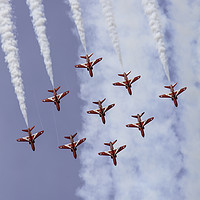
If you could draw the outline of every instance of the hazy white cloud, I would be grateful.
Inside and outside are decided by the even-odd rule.
[[[27,126],[28,128],[28,124],[27,111],[25,101],[25,96],[24,89],[20,67],[18,50],[17,43],[16,39],[13,32],[13,23],[11,19],[11,8],[10,1],[8,0],[1,0],[0,3],[0,33],[1,37],[2,49],[4,51],[5,55],[5,60],[8,64],[9,71],[11,76],[11,80],[15,90],[21,111],[25,120]]]
[[[174,56],[176,59],[176,72],[178,75],[178,83],[177,87],[187,86],[188,88],[183,95],[185,96],[180,96],[180,105],[181,109],[178,114],[180,125],[176,127],[177,133],[182,140],[181,147],[182,153],[183,151],[184,168],[181,179],[182,189],[184,191],[185,199],[192,199],[196,200],[199,199],[200,193],[199,186],[200,188],[200,176],[199,172],[200,166],[200,160],[199,156],[200,150],[200,126],[198,120],[200,117],[200,87],[199,64],[199,56],[197,52],[199,48],[199,43],[197,42],[199,38],[200,15],[199,12],[200,6],[199,1],[189,1],[186,0],[182,1],[171,1],[171,5],[169,10],[171,21],[173,37],[174,51]]]
[[[94,77],[90,78],[87,74],[80,73],[81,91],[81,98],[87,102],[82,112],[83,124],[83,129],[81,135],[87,138],[87,144],[82,149],[80,156],[82,166],[80,176],[84,182],[83,186],[76,192],[84,199],[149,199],[157,200],[164,199],[170,199],[183,200],[184,193],[181,188],[182,183],[180,177],[183,173],[184,169],[182,146],[181,140],[177,134],[177,127],[181,126],[179,113],[181,108],[185,106],[181,103],[179,107],[175,108],[171,100],[158,99],[158,95],[163,93],[164,79],[165,75],[163,70],[160,66],[160,61],[157,55],[157,51],[140,1],[127,0],[126,2],[122,1],[114,1],[113,10],[118,29],[117,33],[121,42],[121,49],[123,53],[124,67],[126,71],[131,70],[130,78],[136,75],[141,75],[141,78],[132,86],[133,94],[131,97],[125,88],[121,87],[114,87],[112,83],[120,79],[117,75],[121,70],[118,60],[113,52],[112,43],[106,29],[104,18],[100,12],[102,6],[95,3],[85,4],[82,5],[83,9],[87,6],[87,14],[83,15],[86,22],[85,31],[91,30],[95,33],[89,39],[87,44],[91,51],[103,57],[103,61],[94,69]],[[102,143],[116,140],[118,140],[115,147],[126,144],[127,148],[118,154],[118,165],[115,167],[109,157],[101,157],[96,153],[109,149]],[[106,113],[106,124],[103,125],[99,116],[87,115],[86,110],[97,108],[92,102],[103,98],[107,98],[103,105],[107,105],[114,102],[116,106]],[[145,138],[141,137],[139,130],[124,127],[126,124],[137,122],[131,115],[141,113],[145,110],[144,120],[150,117],[155,116],[154,120],[145,127]],[[182,94],[180,101],[187,95]]]

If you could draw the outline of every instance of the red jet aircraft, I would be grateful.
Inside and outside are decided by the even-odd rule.
[[[78,141],[74,142],[73,138],[78,134],[76,133],[73,135],[63,137],[71,140],[70,141],[71,143],[60,146],[58,147],[61,149],[70,149],[73,153],[74,158],[76,159],[77,158],[76,149],[77,151],[77,146],[84,142],[86,139],[87,138],[84,138]]]
[[[48,92],[52,92],[54,95],[55,96],[42,100],[44,102],[54,102],[54,103],[56,106],[58,111],[60,111],[60,104],[59,106],[60,102],[60,99],[67,95],[69,92],[70,91],[67,91],[63,93],[57,95],[57,91],[59,90],[60,86],[59,87],[55,89],[55,88],[52,90],[48,90]]]
[[[82,58],[86,59],[86,63],[77,65],[74,66],[77,68],[86,68],[89,72],[90,76],[93,77],[93,73],[92,69],[93,71],[93,66],[102,60],[102,58],[99,58],[94,61],[90,61],[90,59],[89,59],[93,54],[92,52],[90,55],[86,54],[86,56],[79,56]]]
[[[159,97],[162,98],[171,98],[174,103],[175,106],[178,107],[177,96],[187,89],[187,87],[181,88],[180,90],[176,91],[174,91],[174,87],[178,84],[176,82],[174,85],[166,86],[163,87],[170,89],[171,93],[167,94],[160,95]]]
[[[100,118],[101,117],[103,124],[105,124],[105,112],[106,112],[110,109],[116,105],[114,104],[112,104],[106,107],[102,107],[102,103],[107,99],[105,97],[101,102],[100,100],[97,102],[93,102],[94,104],[98,104],[99,108],[100,109],[87,111],[88,114],[99,114]]]
[[[29,142],[29,143],[31,146],[33,151],[35,151],[35,147],[34,142],[35,144],[35,139],[41,135],[44,131],[41,131],[37,133],[33,134],[31,134],[31,132],[35,126],[31,127],[33,128],[29,128],[21,131],[28,132],[28,136],[21,138],[17,139],[18,142]]]
[[[141,131],[141,135],[144,137],[145,136],[144,131],[144,126],[150,122],[155,118],[153,117],[152,117],[144,121],[141,120],[142,115],[146,112],[141,113],[143,114],[132,115],[132,117],[137,118],[138,122],[139,123],[133,124],[127,124],[126,127],[132,127],[137,128]]]
[[[129,80],[127,76],[132,72],[130,71],[127,73],[124,72],[123,74],[118,74],[118,76],[120,76],[124,77],[124,80],[126,81],[113,83],[114,86],[125,86],[131,96],[132,94],[131,87],[132,83],[133,83],[138,80],[141,76],[137,76],[132,79]]]
[[[124,145],[116,149],[114,149],[113,145],[115,144],[117,140],[116,140],[113,142],[110,141],[109,143],[104,143],[104,145],[110,146],[110,150],[108,151],[98,153],[98,155],[111,156],[111,159],[113,159],[113,162],[115,166],[117,165],[116,156],[117,158],[117,153],[118,153],[125,148],[126,148],[126,145]]]

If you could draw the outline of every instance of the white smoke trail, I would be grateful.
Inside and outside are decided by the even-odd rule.
[[[116,19],[120,19],[118,25],[121,42],[126,62],[130,63],[134,62],[136,66],[134,70],[142,76],[142,80],[134,86],[133,95],[129,96],[125,88],[116,88],[112,86],[113,77],[119,72],[116,66],[118,62],[112,55],[112,49],[104,25],[103,17],[99,12],[100,6],[94,3],[90,3],[86,5],[89,12],[86,19],[94,19],[87,22],[86,30],[92,27],[95,35],[87,44],[93,46],[94,50],[104,58],[104,67],[95,69],[98,71],[96,81],[80,78],[81,84],[81,98],[88,103],[83,109],[82,117],[84,121],[83,126],[82,135],[87,138],[87,145],[81,147],[79,159],[80,158],[82,166],[80,176],[84,182],[83,186],[78,190],[78,195],[87,200],[113,199],[117,200],[128,199],[137,199],[144,200],[148,199],[159,200],[167,200],[171,199],[182,200],[183,194],[180,185],[178,176],[183,168],[179,138],[177,137],[173,127],[177,122],[176,115],[172,102],[158,99],[158,95],[162,93],[164,71],[159,67],[159,62],[151,53],[151,49],[155,49],[154,41],[149,33],[146,29],[144,12],[140,1],[136,0],[126,0],[126,2],[119,0],[115,0],[115,7]],[[102,124],[99,116],[95,116],[87,115],[86,111],[96,107],[91,102],[105,97],[108,99],[104,102],[104,106],[114,102],[116,106],[106,113],[106,125]],[[154,115],[155,119],[145,128],[146,137],[142,138],[138,129],[125,128],[125,124],[137,122],[129,116],[133,114],[141,113],[145,110],[144,120]],[[107,157],[100,157],[97,153],[109,149],[102,143],[116,140],[117,139],[116,147],[126,144],[127,148],[118,154],[117,160],[119,165],[114,166],[111,159]]]
[[[17,42],[13,33],[13,24],[11,18],[11,8],[10,1],[8,0],[1,0],[0,3],[0,32],[1,38],[2,48],[5,54],[5,60],[8,64],[9,71],[11,76],[11,80],[15,90],[21,111],[27,126],[28,128],[28,121],[26,108],[25,99],[24,87],[23,84],[19,62],[19,57],[18,53]]]
[[[179,86],[187,86],[188,88],[182,96],[181,96],[179,101],[184,103],[179,115],[181,126],[178,126],[179,134],[182,138],[182,150],[184,154],[183,157],[185,165],[181,180],[182,188],[184,192],[186,200],[193,199],[198,200],[200,195],[200,175],[199,171],[200,167],[200,134],[200,126],[199,122],[200,116],[200,84],[199,65],[200,65],[198,52],[197,51],[199,47],[197,42],[200,34],[199,28],[200,24],[200,2],[197,0],[193,1],[183,0],[181,4],[176,1],[171,1],[170,6],[169,12],[173,31],[173,42],[175,47],[173,54],[176,59],[177,70],[177,74],[180,74],[179,80]]]
[[[123,68],[122,56],[121,55],[120,44],[115,21],[112,10],[112,4],[111,0],[99,0],[102,6],[102,8],[106,21],[109,33],[110,36],[116,53],[117,54],[122,68]]]
[[[82,20],[81,11],[80,5],[78,1],[79,0],[69,0],[71,8],[73,14],[73,18],[75,23],[77,27],[78,32],[80,37],[81,42],[86,54],[87,54],[86,46],[85,37],[85,33],[83,24]],[[67,5],[68,1],[66,0],[65,2]]]
[[[30,12],[30,16],[32,17],[32,21],[34,29],[40,48],[41,53],[44,59],[44,61],[48,75],[49,75],[52,86],[54,87],[53,75],[52,64],[50,53],[50,49],[48,40],[46,34],[46,29],[45,25],[46,19],[44,14],[44,10],[42,2],[42,0],[26,0],[27,5],[29,6]]]
[[[149,20],[149,24],[151,29],[153,33],[153,36],[156,41],[159,54],[160,59],[162,64],[164,68],[164,70],[169,81],[170,83],[170,78],[168,65],[167,62],[166,51],[164,42],[164,38],[161,30],[161,26],[158,14],[158,6],[156,0],[142,0],[142,2],[144,9],[145,13],[147,16]]]

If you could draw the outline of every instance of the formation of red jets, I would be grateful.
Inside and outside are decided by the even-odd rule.
[[[84,142],[86,138],[81,139],[77,141],[74,141],[74,137],[78,134],[76,133],[73,135],[63,137],[69,139],[70,143],[59,146],[60,149],[70,149],[75,159],[77,158],[77,147]],[[101,118],[103,125],[106,122],[105,117],[105,113],[109,110],[115,106],[115,104],[111,104],[105,107],[101,106],[106,99],[105,97],[103,100],[100,100],[93,103],[98,105],[98,109],[94,110],[87,111],[88,114],[98,114]],[[117,142],[117,140],[113,141],[115,142],[103,143],[111,148],[109,149],[111,150],[98,153],[99,155],[110,156],[113,161],[113,165],[117,165],[116,157],[119,152],[126,148],[126,145],[120,146],[119,148],[115,149],[113,145]],[[131,124],[127,124],[126,127],[138,128],[143,138],[145,136],[144,127],[155,118],[153,117],[149,118],[143,122],[141,118],[145,112],[142,113],[136,115],[132,115],[133,118],[137,118],[137,123]],[[45,132],[43,130],[37,133],[33,134],[31,132],[35,126],[21,131],[27,132],[28,136],[17,139],[18,142],[29,142],[33,151],[35,151],[35,139]],[[128,73],[118,74],[118,76],[124,77],[124,82],[118,82],[112,84],[115,86],[123,86],[127,89],[129,94],[132,95],[132,91],[131,88],[133,83],[138,80],[142,76],[137,76],[132,79],[128,79],[128,75],[132,72],[130,70]],[[56,106],[57,110],[60,111],[60,100],[70,92],[66,91],[58,95],[57,92],[60,88],[60,86],[57,88],[53,88],[53,90],[48,90],[48,92],[52,92],[53,96],[49,98],[42,100],[44,102],[53,102]],[[173,85],[163,87],[170,89],[170,94],[165,94],[158,96],[161,98],[171,98],[177,108],[178,105],[177,96],[187,89],[187,87],[182,88],[178,91],[174,91],[174,87],[178,84],[176,83]],[[93,66],[102,60],[102,58],[99,58],[94,61],[90,61],[90,57],[94,54],[83,56],[79,57],[86,59],[86,63],[77,65],[74,66],[77,68],[86,68],[89,72],[90,76],[93,77]]]

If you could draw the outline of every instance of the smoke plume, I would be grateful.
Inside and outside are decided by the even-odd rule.
[[[2,48],[5,54],[5,60],[8,64],[9,71],[11,76],[11,81],[14,87],[22,114],[26,123],[26,124],[28,128],[28,121],[26,107],[25,100],[25,96],[23,83],[21,75],[21,71],[20,68],[18,51],[17,44],[13,31],[13,23],[11,19],[11,8],[10,1],[8,0],[1,0],[0,3],[0,32],[1,38]]]
[[[142,2],[144,9],[145,13],[147,16],[149,20],[149,24],[151,29],[153,33],[153,36],[157,44],[157,46],[161,62],[164,68],[164,70],[169,81],[170,83],[170,78],[168,65],[167,62],[166,51],[164,42],[164,38],[161,30],[161,26],[158,14],[157,4],[155,0],[142,0]]]
[[[86,54],[87,54],[86,46],[85,37],[85,33],[82,20],[81,14],[81,10],[80,5],[78,1],[79,0],[69,0],[69,1],[73,15],[73,18],[75,23],[77,27],[78,32],[80,37],[81,42]],[[64,2],[68,3],[67,1]]]
[[[102,6],[103,13],[105,17],[109,33],[110,36],[116,53],[117,54],[122,68],[123,68],[123,64],[122,59],[120,47],[119,36],[118,38],[117,28],[113,14],[112,8],[112,4],[111,0],[99,0]]]
[[[48,40],[46,34],[46,29],[45,25],[46,19],[44,14],[44,10],[42,2],[42,0],[26,0],[27,5],[29,6],[30,12],[30,16],[32,17],[32,21],[34,29],[40,48],[41,53],[44,59],[44,61],[48,75],[49,75],[52,86],[54,87],[53,75],[52,64],[50,53],[50,49]]]

